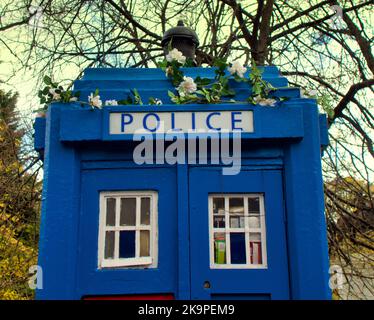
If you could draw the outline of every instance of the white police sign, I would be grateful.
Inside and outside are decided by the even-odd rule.
[[[178,132],[205,131],[217,130],[218,131],[240,131],[243,133],[249,133],[254,131],[253,124],[253,111],[245,110],[247,111],[224,111],[194,112],[189,111],[173,112],[114,112],[110,113],[109,124],[109,133],[114,135],[125,134],[134,134],[140,130],[151,133],[160,133],[174,131]]]

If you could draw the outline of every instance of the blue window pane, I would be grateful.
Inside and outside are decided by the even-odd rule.
[[[246,262],[246,255],[245,238],[245,234],[243,233],[231,233],[230,235],[230,239],[231,259],[231,263],[234,264],[245,264]]]
[[[119,255],[120,258],[134,258],[135,256],[135,231],[120,231]]]

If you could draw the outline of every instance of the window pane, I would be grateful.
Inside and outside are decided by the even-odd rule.
[[[116,199],[114,198],[107,198],[106,201],[106,225],[109,226],[115,226],[115,217]]]
[[[245,237],[245,233],[231,233],[230,235],[230,239],[231,259],[231,263],[234,264],[246,264],[246,252]]]
[[[240,197],[234,197],[229,199],[229,208],[230,214],[244,214],[244,198]]]
[[[144,225],[149,225],[150,223],[150,198],[141,198],[141,224]]]
[[[248,219],[249,223],[249,227],[252,228],[259,228],[261,225],[260,220],[260,216],[258,215],[250,215]]]
[[[136,222],[136,198],[121,198],[120,222],[121,226],[125,225],[130,226],[135,226]]]
[[[233,228],[243,228],[244,226],[244,198],[240,197],[233,197],[229,199],[230,222],[230,227]]]
[[[259,211],[259,197],[255,197],[257,198],[248,198],[248,211],[252,213],[259,213],[260,209]]]
[[[225,228],[225,217],[223,216],[215,216],[213,217],[214,221],[214,228]]]
[[[244,228],[244,216],[230,216],[230,227],[233,228]]]
[[[146,230],[141,230],[140,233],[140,256],[142,257],[146,257],[150,256],[150,232]]]
[[[213,198],[213,213],[216,214],[225,214],[225,199],[223,197],[215,198],[217,197]]]
[[[262,264],[262,253],[261,234],[259,233],[250,233],[249,237],[250,241],[250,258],[251,264]]]
[[[225,264],[226,262],[226,241],[225,234],[223,233],[215,233],[214,236],[214,260],[215,264]]]
[[[250,233],[249,236],[250,241],[261,241],[261,233]]]
[[[119,252],[119,257],[122,258],[131,258],[135,257],[135,231],[120,231]]]
[[[107,259],[113,259],[114,257],[114,246],[115,232],[113,231],[107,231],[105,234],[105,243],[104,258]]]

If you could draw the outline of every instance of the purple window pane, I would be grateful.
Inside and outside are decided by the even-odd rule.
[[[245,234],[243,233],[231,233],[230,235],[230,239],[231,259],[231,263],[234,264],[245,264],[246,262],[246,251],[245,238]]]
[[[134,258],[135,256],[135,235],[136,231],[120,231],[119,252],[119,257],[122,258]]]

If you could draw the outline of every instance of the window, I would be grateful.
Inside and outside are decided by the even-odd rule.
[[[140,191],[138,192],[104,192],[100,193],[100,202],[99,249],[98,260],[99,268],[114,267],[129,267],[134,266],[153,267],[157,267],[157,192]]]
[[[210,243],[210,264],[211,268],[267,268],[265,222],[264,197],[260,194],[240,194],[224,195],[209,195],[209,221]]]

